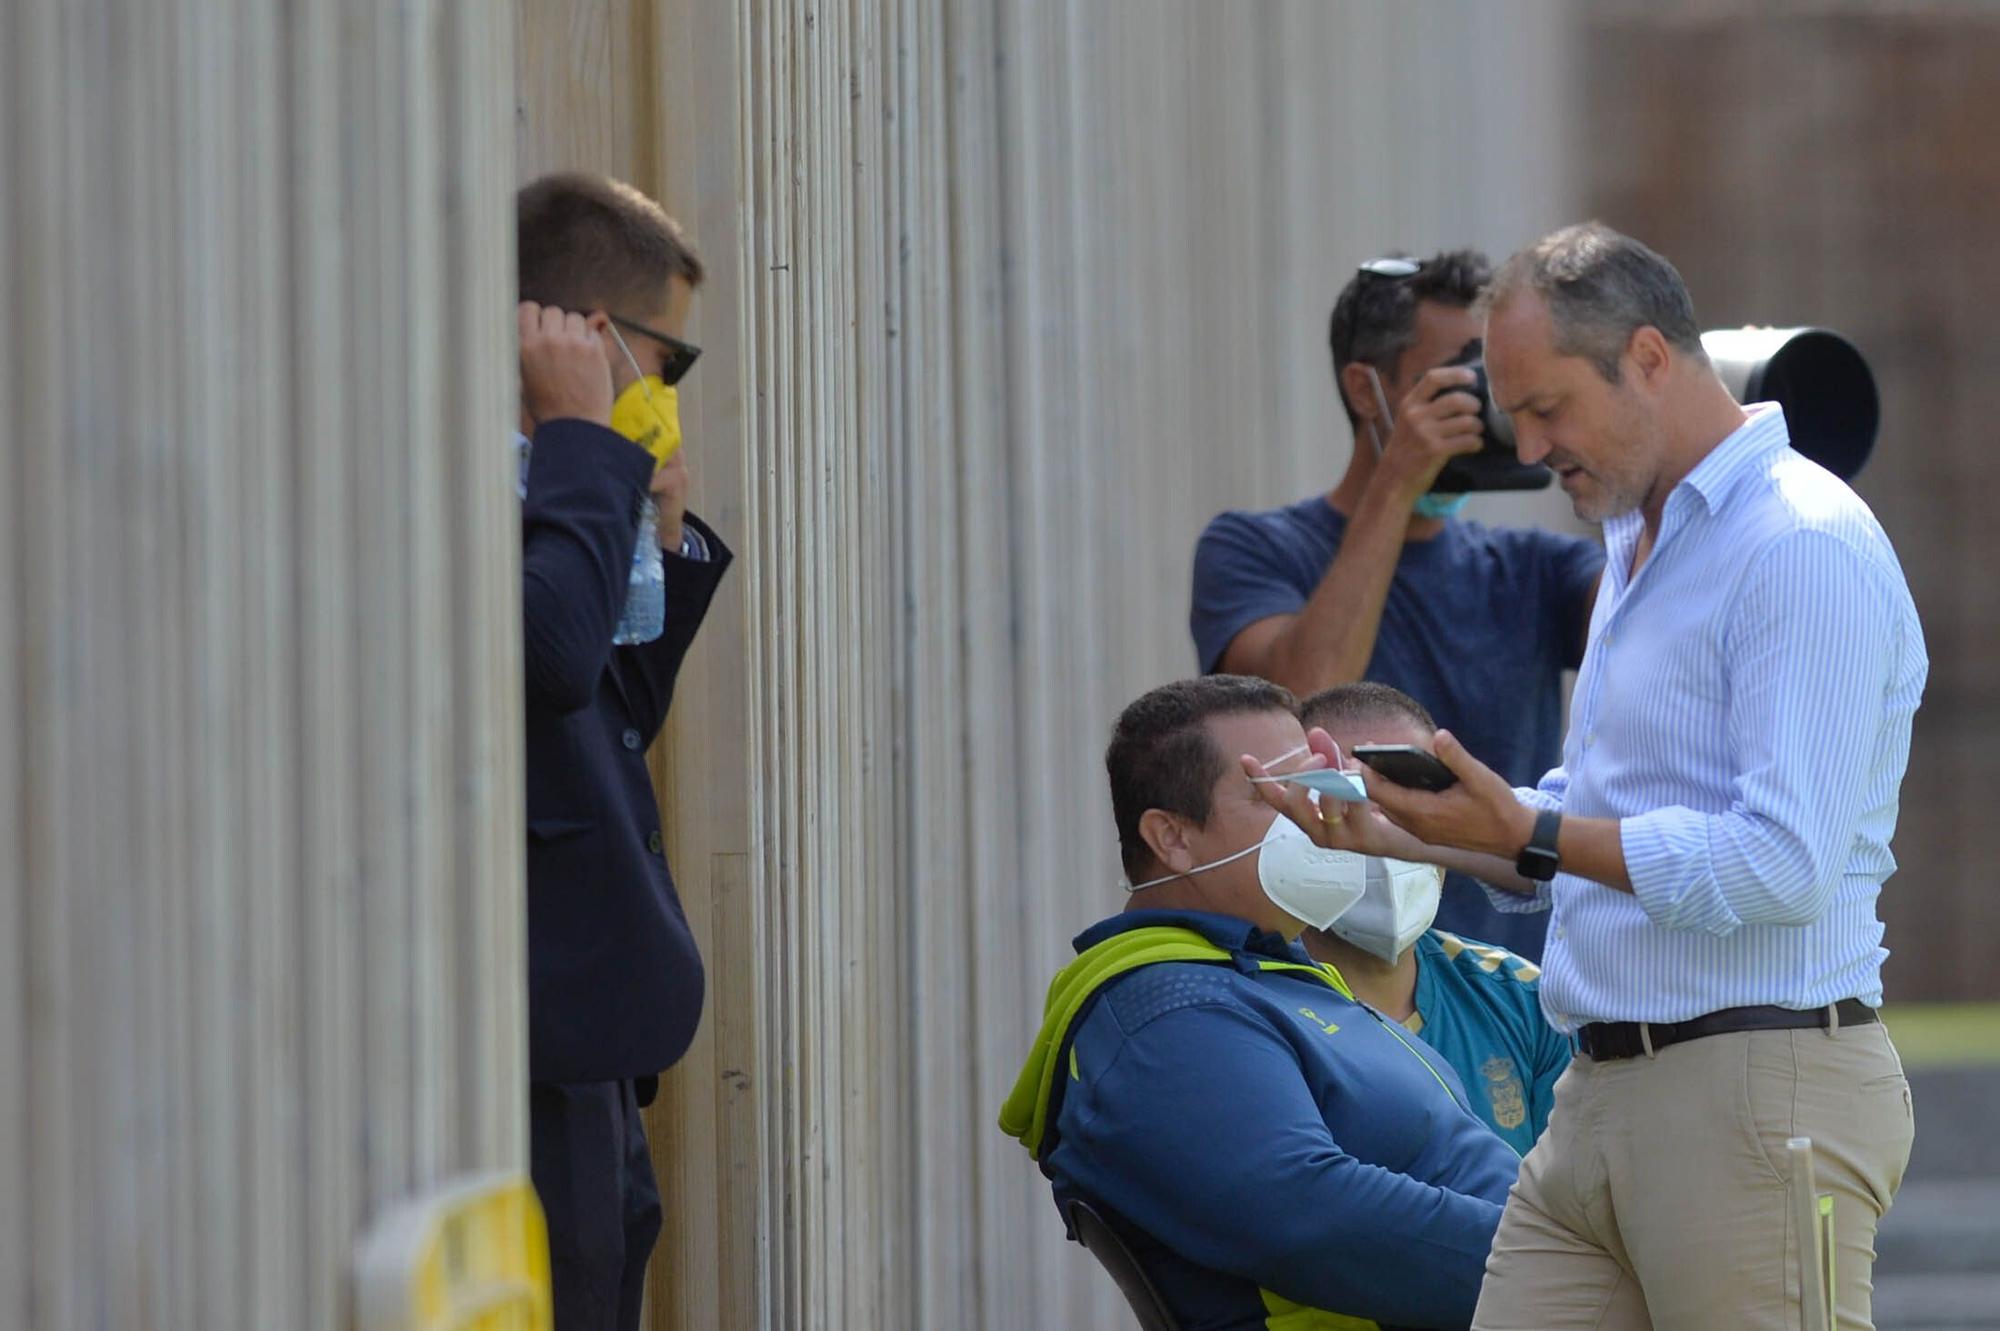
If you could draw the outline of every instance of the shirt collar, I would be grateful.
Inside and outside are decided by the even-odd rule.
[[[1684,499],[1677,505],[1674,498],[1683,494],[1697,497],[1712,514],[1718,511],[1742,479],[1759,471],[1770,454],[1789,446],[1789,436],[1781,406],[1775,403],[1757,403],[1746,408],[1747,420],[1716,445],[1670,493],[1665,511],[1670,514],[1692,501]],[[1605,520],[1602,530],[1607,550],[1620,569],[1626,566],[1643,526],[1643,512],[1636,508]]]
[[[1769,455],[1789,446],[1789,435],[1782,408],[1776,402],[1753,404],[1746,408],[1746,421],[1714,447],[1675,489],[1685,487],[1700,495],[1711,512],[1718,511],[1733,489],[1746,475],[1752,474]]]
[[[1286,942],[1281,935],[1264,929],[1243,918],[1211,912],[1175,909],[1127,910],[1101,921],[1082,932],[1072,942],[1079,954],[1117,934],[1142,927],[1177,926],[1197,932],[1214,944],[1236,954],[1248,952],[1273,959],[1312,964],[1301,944]]]

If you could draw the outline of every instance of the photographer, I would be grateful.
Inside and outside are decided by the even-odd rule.
[[[1396,256],[1365,263],[1338,297],[1328,333],[1335,376],[1356,439],[1348,467],[1334,489],[1272,511],[1223,513],[1211,522],[1196,548],[1190,623],[1203,671],[1261,675],[1303,696],[1363,678],[1391,685],[1416,698],[1475,754],[1516,783],[1529,784],[1560,760],[1562,671],[1579,663],[1603,555],[1594,541],[1533,529],[1491,528],[1455,517],[1466,497],[1431,492],[1445,463],[1481,447],[1482,423],[1473,370],[1451,365],[1482,333],[1471,306],[1491,273],[1484,255],[1460,249],[1419,261]],[[1473,881],[1455,873],[1447,879],[1437,926],[1540,959],[1544,926],[1537,918],[1497,913]]]

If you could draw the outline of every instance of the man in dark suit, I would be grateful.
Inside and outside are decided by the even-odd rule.
[[[522,419],[532,1177],[549,1218],[557,1331],[635,1331],[646,1263],[661,1226],[661,1203],[638,1111],[692,1040],[702,1009],[703,966],[668,870],[645,751],[664,724],[678,670],[732,556],[717,534],[685,509],[687,483],[673,386],[698,353],[680,338],[701,266],[664,210],[634,189],[602,177],[564,174],[533,182],[518,197]],[[633,642],[626,602],[650,578],[655,597],[664,583],[664,628],[650,641]]]

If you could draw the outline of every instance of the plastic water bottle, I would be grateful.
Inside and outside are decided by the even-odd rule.
[[[650,642],[660,637],[664,629],[665,606],[664,565],[657,535],[657,509],[650,497],[644,501],[630,573],[628,595],[614,638],[615,645],[632,645]]]

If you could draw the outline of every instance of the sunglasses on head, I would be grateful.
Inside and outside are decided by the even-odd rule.
[[[1413,277],[1422,270],[1422,262],[1411,258],[1396,256],[1386,256],[1369,260],[1360,264],[1357,270],[1358,277],[1396,281]],[[1345,355],[1341,363],[1353,363],[1355,345],[1359,338],[1359,311],[1350,326]]]
[[[1359,265],[1358,273],[1370,276],[1391,279],[1402,279],[1416,275],[1422,268],[1421,261],[1403,257],[1382,257],[1369,260]]]

